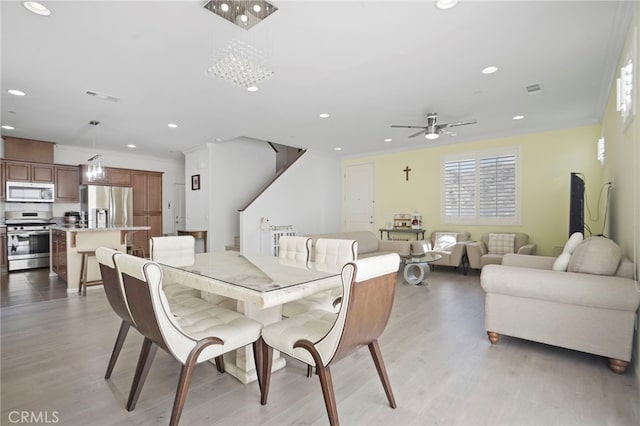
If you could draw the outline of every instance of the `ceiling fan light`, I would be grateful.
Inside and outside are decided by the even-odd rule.
[[[425,136],[426,139],[431,140],[437,139],[439,136],[439,134],[437,133],[426,133]]]

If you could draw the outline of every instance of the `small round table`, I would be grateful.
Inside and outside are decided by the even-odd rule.
[[[419,285],[423,284],[430,272],[429,263],[441,259],[441,255],[434,252],[427,252],[420,255],[410,257],[406,259],[403,274],[406,283],[412,285]]]

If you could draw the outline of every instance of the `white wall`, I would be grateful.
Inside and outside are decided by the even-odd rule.
[[[186,209],[186,227],[190,230],[208,230],[208,251],[218,251],[233,243],[234,237],[240,235],[238,211],[262,186],[274,176],[276,168],[276,154],[266,142],[247,138],[238,138],[231,141],[216,143],[208,143],[185,153]],[[201,190],[191,190],[191,176],[200,174]]]
[[[341,190],[340,163],[338,159],[307,151],[257,199],[240,215],[241,252],[247,254],[268,254],[270,232],[261,230],[260,223],[262,217],[268,217],[271,225],[292,225],[299,235],[340,231],[340,196]]]
[[[161,158],[157,158],[129,153],[114,152],[98,149],[87,149],[75,146],[56,144],[54,150],[54,163],[59,164],[79,165],[87,163],[87,159],[97,154],[101,154],[102,166],[134,169],[139,170],[163,172],[163,233],[173,232],[174,216],[173,210],[174,183],[184,183],[184,162],[181,158],[176,160]],[[79,203],[53,203],[53,216],[60,216],[67,210],[79,210]]]

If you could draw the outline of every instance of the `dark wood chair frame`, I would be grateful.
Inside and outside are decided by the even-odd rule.
[[[343,332],[336,350],[332,358],[324,366],[320,356],[315,347],[315,343],[305,339],[299,340],[294,344],[294,348],[302,348],[308,351],[314,359],[317,374],[319,378],[330,423],[333,426],[339,425],[339,421],[330,365],[351,354],[363,346],[368,347],[381,382],[390,405],[394,410],[397,406],[383,360],[378,341],[388,322],[392,308],[397,278],[397,272],[384,275],[360,282],[355,282],[358,267],[352,263],[354,270],[350,284],[351,288]],[[267,401],[270,382],[273,348],[263,343],[262,365],[261,404],[265,405]]]
[[[132,315],[136,320],[137,328],[144,337],[138,361],[127,404],[127,410],[132,411],[135,407],[150,368],[152,362],[159,347],[171,354],[167,344],[163,337],[153,310],[152,297],[148,281],[142,281],[123,272],[122,277],[126,295],[129,302]],[[210,345],[224,343],[220,338],[212,336],[199,340],[190,352],[186,361],[182,367],[170,419],[170,426],[178,425],[183,409],[192,377],[194,368],[201,352]],[[262,339],[258,339],[252,344],[258,378],[258,386],[262,384],[262,379],[259,367],[262,359],[261,353]],[[224,370],[221,355],[215,358],[217,370],[223,374]],[[147,276],[146,268],[145,264],[145,276]]]

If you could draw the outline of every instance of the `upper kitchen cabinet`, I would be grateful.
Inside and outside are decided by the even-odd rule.
[[[54,166],[51,164],[31,163],[6,160],[4,164],[5,172],[5,180],[8,181],[34,182],[41,183],[54,183]]]
[[[55,200],[59,202],[80,202],[80,196],[79,185],[80,183],[80,168],[76,166],[69,166],[55,165]]]

